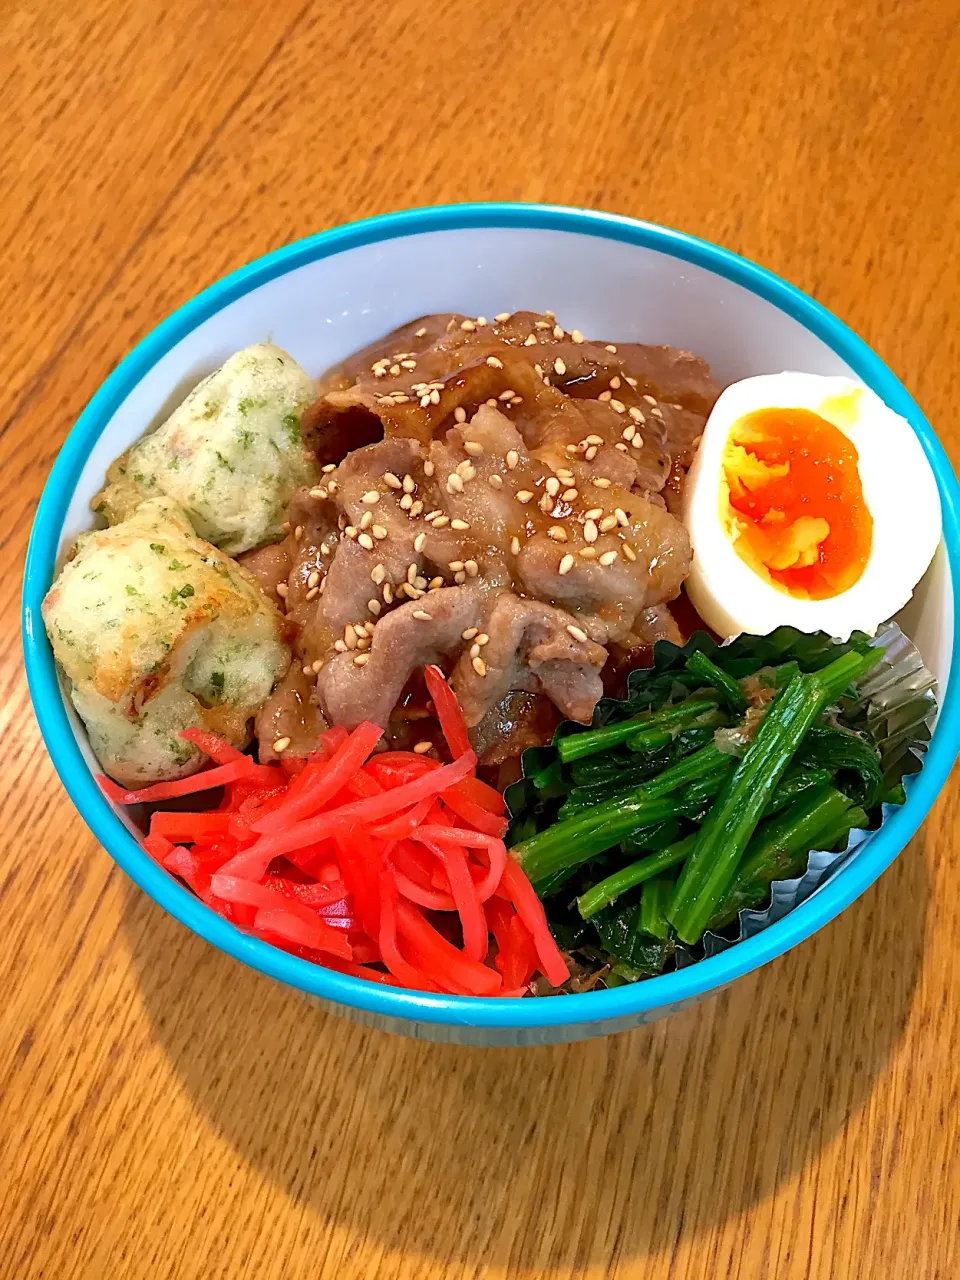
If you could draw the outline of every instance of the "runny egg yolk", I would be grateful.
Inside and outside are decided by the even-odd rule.
[[[722,515],[735,550],[753,571],[796,598],[826,599],[853,587],[863,572],[871,551],[873,520],[864,500],[856,447],[841,430],[815,412],[799,408],[763,408],[744,415],[731,427],[722,459],[726,493],[721,496]]]

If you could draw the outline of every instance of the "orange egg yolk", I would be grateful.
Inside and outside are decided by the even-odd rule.
[[[831,598],[854,585],[863,573],[871,550],[873,521],[864,499],[855,446],[841,430],[815,412],[797,408],[764,408],[747,414],[734,424],[724,450],[722,465],[729,496],[726,525],[737,553],[754,571],[794,597],[813,599]]]

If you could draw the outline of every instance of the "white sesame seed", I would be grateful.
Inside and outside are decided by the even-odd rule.
[[[617,527],[618,522],[616,516],[610,515],[605,517],[600,521],[599,528],[600,532],[604,533],[608,532]]]
[[[563,375],[566,371],[566,365],[562,358],[557,357],[553,364],[554,372],[558,375]]]
[[[611,399],[610,406],[613,410],[619,414],[623,414],[626,410],[624,403],[616,399]]]
[[[597,557],[597,549],[592,545],[587,545],[579,550],[579,555],[585,559],[592,559]]]
[[[314,488],[309,491],[309,497],[316,499],[321,499],[326,498],[327,494],[326,489]]]
[[[315,659],[311,665],[312,667],[312,671],[317,674],[323,669],[323,663],[321,659]]]
[[[519,465],[519,455],[517,451],[512,449],[507,451],[505,458],[506,464],[509,470],[513,470]]]
[[[472,627],[464,630],[461,638],[468,641],[474,639],[478,633],[478,627]]]
[[[603,489],[609,489],[612,483],[608,477],[595,477],[592,481],[593,486]]]
[[[598,536],[598,529],[596,523],[592,520],[585,521],[583,532],[586,540],[591,543],[596,541]]]
[[[481,315],[476,317],[476,323],[478,327],[483,327],[487,325],[487,318]]]
[[[464,569],[464,562],[460,560],[455,560],[448,562],[448,569],[452,572],[460,571]]]
[[[630,543],[624,542],[622,547],[623,552],[627,559],[634,563],[637,559],[637,555]]]
[[[597,520],[603,515],[603,507],[595,507],[586,511],[584,518],[590,520]]]
[[[628,413],[635,423],[642,424],[646,421],[641,410],[635,406],[629,408]]]
[[[456,422],[463,423],[467,421],[467,415],[465,409],[461,406],[457,406],[454,411],[454,417]]]
[[[650,413],[654,416],[662,420],[663,418],[663,414],[659,407],[651,409]]]
[[[468,461],[463,461],[458,466],[457,471],[463,481],[466,483],[476,477],[476,471],[472,464]]]
[[[608,389],[601,392],[597,397],[598,401],[602,403],[608,403],[612,398],[612,392]]]
[[[332,479],[328,482],[327,491],[329,496],[335,495],[339,490],[339,485],[337,481]]]
[[[345,643],[341,638],[334,642],[334,647],[337,652],[342,653],[347,652],[347,647]]]
[[[472,664],[473,668],[480,677],[485,677],[487,673],[486,665],[482,658],[478,656],[472,658]]]
[[[470,658],[475,658],[480,656],[480,648],[479,644],[474,643],[471,647],[469,652]]]
[[[415,332],[415,336],[419,338],[424,336],[428,333],[426,327],[421,327]]]
[[[421,514],[423,510],[423,501],[417,500],[411,504],[409,511],[410,517],[415,518]]]
[[[549,494],[544,494],[540,499],[538,505],[540,510],[545,514],[551,514],[553,510],[554,500]]]
[[[643,447],[644,441],[643,437],[636,433],[631,442],[632,447],[636,449],[640,449]]]
[[[445,527],[450,524],[450,519],[448,516],[441,514],[436,517],[432,522],[434,528],[437,529]]]
[[[580,344],[584,342],[584,337],[581,331],[575,329],[572,330],[570,335],[574,343]]]
[[[522,504],[527,504],[533,499],[534,495],[530,490],[519,490],[515,495],[516,501]]]
[[[360,529],[365,530],[369,529],[373,522],[373,513],[368,510],[363,515],[360,522]]]
[[[288,587],[286,583],[281,582],[276,585],[275,589],[278,596],[285,599],[288,593]]]
[[[534,346],[537,345],[537,339],[534,333],[530,333],[524,341],[523,345],[526,347]]]
[[[416,361],[412,359],[400,361],[401,368],[413,371],[416,367]]]
[[[613,376],[609,381],[608,385],[612,390],[616,390],[620,388],[621,384],[621,379],[617,376]]]
[[[359,534],[357,540],[360,546],[369,551],[372,551],[374,547],[374,542],[370,535],[364,532],[364,533]]]
[[[566,575],[574,567],[575,561],[574,556],[570,554],[565,554],[559,562],[558,572],[562,576]]]
[[[307,585],[308,589],[318,586],[320,579],[320,574],[316,571],[312,571],[307,578]]]
[[[466,572],[461,570],[457,572],[454,576],[454,580],[458,585],[462,585],[466,580]]]
[[[543,320],[539,320],[534,323],[537,330],[546,330],[552,328],[551,324],[547,321]]]
[[[618,553],[613,549],[602,554],[599,558],[599,562],[603,567],[608,567],[616,561],[618,557]]]
[[[553,330],[553,335],[555,339],[560,340],[565,337],[565,333],[561,326],[556,325]]]
[[[573,502],[578,496],[578,491],[574,486],[565,490],[564,491],[561,496],[565,502]]]
[[[289,736],[284,736],[276,739],[273,744],[274,752],[281,753],[289,747],[291,740]]]
[[[545,489],[547,494],[554,497],[560,492],[560,482],[554,475],[547,478],[545,485]]]
[[[444,586],[444,579],[440,576],[436,576],[430,580],[428,588],[431,592],[439,589]]]
[[[350,650],[355,650],[357,646],[357,636],[351,625],[345,627],[343,639],[346,646]]]
[[[418,574],[419,568],[416,562],[411,562],[408,566],[406,573],[406,578],[407,582],[413,584]]]
[[[495,397],[491,397],[485,401],[485,404],[493,408],[498,408],[498,402]]]
[[[506,321],[510,319],[512,313],[505,312],[501,312],[496,314],[494,318],[496,322],[501,323]]]
[[[353,663],[358,667],[364,666],[369,660],[369,654],[365,653],[357,653],[353,659]]]
[[[585,460],[591,461],[596,457],[598,450],[598,446],[592,445],[585,451]]]
[[[400,499],[399,505],[402,510],[411,511],[413,506],[413,497],[409,494],[403,494]]]
[[[471,320],[467,319],[462,321],[460,325],[461,330],[468,332],[476,331],[476,324]]]
[[[510,546],[511,552],[514,556],[518,555],[520,551],[520,542],[518,537],[512,537]]]
[[[319,591],[320,595],[323,595],[325,589],[327,584],[327,580],[325,577],[320,583],[319,587]]]
[[[381,563],[377,563],[372,569],[370,575],[371,580],[377,585],[380,585],[384,580],[386,576],[385,566]]]
[[[617,347],[612,344],[608,344],[605,346],[605,350],[616,355],[617,351]]]
[[[470,527],[468,523],[460,519],[454,518],[450,523],[451,528],[457,531],[467,531]]]
[[[394,596],[393,590],[391,584],[388,582],[384,582],[382,589],[382,594],[384,602],[389,605],[393,602]]]
[[[376,367],[372,369],[377,378],[386,376],[386,367]]]
[[[328,474],[336,470],[337,464],[330,463],[328,464],[324,464],[321,469],[322,473]]]
[[[428,753],[432,748],[432,744],[429,740],[424,740],[414,744],[413,751],[417,754],[422,755]]]
[[[561,542],[565,542],[569,539],[566,530],[560,526],[552,526],[548,531],[548,536],[555,541]]]
[[[359,641],[364,640],[367,636],[367,630],[366,623],[354,623],[353,626],[354,631]]]
[[[497,369],[503,369],[503,364],[497,357],[493,356],[486,357],[486,363],[489,367]]]
[[[311,664],[307,664],[302,667],[302,674],[305,676],[309,676],[313,675],[313,670]]]
[[[623,452],[627,452],[629,447],[626,443],[621,441],[616,443],[615,448],[619,451]]]
[[[387,472],[383,474],[382,478],[388,487],[395,490],[400,490],[402,487],[402,481],[393,473]]]
[[[488,482],[489,486],[495,489],[501,489],[503,483],[502,478],[499,474],[495,473],[488,476]]]
[[[652,406],[656,406],[657,404],[656,398],[649,394],[645,393],[642,398],[647,404]]]
[[[412,494],[416,487],[415,482],[410,474],[405,474],[402,481],[402,487],[405,494]]]
[[[423,467],[424,473],[428,478],[433,476],[435,471],[435,466],[433,462],[428,460],[424,463]]]
[[[469,577],[477,577],[479,572],[479,567],[476,561],[472,559],[470,559],[464,562],[464,567]]]
[[[567,632],[576,640],[582,643],[586,642],[588,638],[587,635],[580,627],[571,624],[566,627]]]
[[[414,540],[414,550],[418,553],[423,551],[426,541],[426,536],[424,532],[420,532]]]
[[[623,527],[629,527],[629,520],[625,511],[622,508],[618,507],[614,509],[614,514],[618,523]]]
[[[440,392],[435,388],[430,393],[429,400],[432,405],[439,405],[440,401]]]
[[[348,524],[344,530],[345,535],[352,540],[357,539],[358,530],[352,525]]]
[[[463,492],[463,481],[460,475],[453,471],[448,478],[446,487],[448,492],[452,494]]]
[[[430,393],[426,393],[420,397],[419,402],[421,408],[428,408],[431,402]]]
[[[628,441],[632,440],[636,432],[636,426],[631,422],[622,432],[622,438]]]
[[[300,541],[302,538],[304,530],[302,525],[297,525],[294,531],[294,537],[296,541]]]
[[[379,615],[381,611],[381,604],[376,598],[372,598],[367,603],[367,608],[369,612],[375,616]]]
[[[414,618],[420,620],[431,621],[433,616],[424,610],[416,610],[412,613]]]

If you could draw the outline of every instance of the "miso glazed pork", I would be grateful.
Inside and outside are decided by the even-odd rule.
[[[482,763],[498,764],[549,738],[561,716],[587,723],[603,690],[602,673],[611,656],[627,664],[657,638],[679,636],[667,604],[676,597],[690,568],[690,541],[678,514],[683,478],[719,390],[702,360],[672,348],[588,341],[560,327],[551,313],[522,312],[493,318],[438,315],[415,320],[314,382],[290,355],[266,343],[238,353],[198,385],[165,422],[114,462],[93,508],[118,532],[160,519],[190,521],[194,546],[238,557],[237,580],[262,586],[264,616],[284,615],[283,626],[266,626],[268,652],[234,704],[228,737],[240,745],[250,737],[243,716],[253,716],[260,760],[304,756],[331,725],[381,724],[389,744],[426,750],[437,729],[419,672],[433,662],[447,672]],[[144,781],[174,777],[193,766],[193,754],[145,749],[136,725],[147,723],[162,692],[136,662],[112,676],[110,709],[82,691],[100,687],[90,673],[101,664],[91,656],[82,674],[57,622],[75,597],[76,563],[68,566],[48,598],[48,631],[102,763],[112,777]],[[115,615],[130,586],[146,595],[140,627],[166,628],[167,596],[155,578],[127,582],[120,573],[101,584]],[[179,682],[177,717],[196,724],[210,722],[204,696]],[[173,501],[175,509],[141,504],[158,496]],[[228,612],[217,612],[220,628],[233,626]]]

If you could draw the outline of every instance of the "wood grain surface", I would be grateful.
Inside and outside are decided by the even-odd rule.
[[[957,147],[960,11],[955,0],[599,0],[207,2],[200,0],[9,0],[0,7],[0,317],[2,525],[0,529],[0,719],[11,755],[0,786],[0,1277],[46,1280],[544,1277],[954,1280],[960,1273],[960,943],[956,781],[950,784],[920,836],[866,895],[816,938],[708,1004],[621,1038],[546,1050],[465,1050],[396,1040],[331,1018],[193,938],[129,884],[81,823],[52,771],[29,708],[16,629],[22,557],[37,496],[64,435],[105,374],[166,313],[222,273],[294,237],[390,208],[466,199],[523,199],[603,207],[690,230],[755,258],[814,294],[862,333],[915,392],[955,460],[960,457],[957,313],[960,296],[960,164]]]

